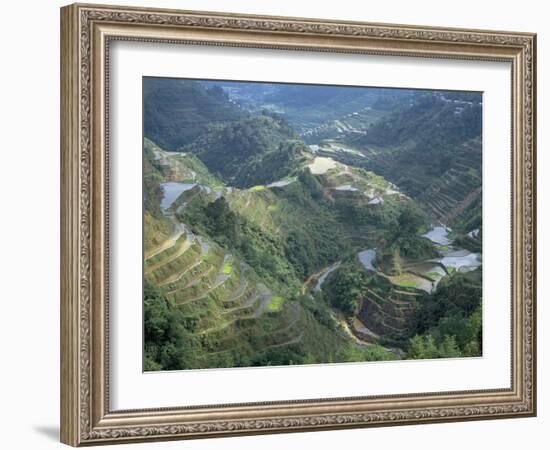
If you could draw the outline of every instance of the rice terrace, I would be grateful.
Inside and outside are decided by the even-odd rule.
[[[468,357],[482,356],[482,94],[470,92],[161,78],[145,77],[143,81],[143,240],[144,370],[149,371]]]

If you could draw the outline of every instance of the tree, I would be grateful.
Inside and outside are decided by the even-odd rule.
[[[419,335],[415,335],[409,342],[408,359],[424,359],[425,350],[424,341],[423,337]]]
[[[197,363],[196,356],[202,352],[198,349],[200,345],[186,327],[186,321],[177,308],[172,307],[158,290],[146,284],[144,291],[144,342],[145,346],[144,365],[146,370],[176,370],[188,368],[196,368]]]
[[[358,270],[354,264],[345,264],[338,269],[326,282],[327,297],[334,306],[349,316],[355,316],[358,312],[361,300],[366,290],[366,275],[363,270]]]
[[[407,356],[408,359],[432,359],[440,357],[440,352],[436,345],[435,341],[432,335],[422,336],[416,335],[409,340],[409,350]]]
[[[439,347],[439,356],[443,358],[453,358],[460,357],[461,353],[458,347],[454,336],[446,335],[443,340]]]
[[[314,199],[321,199],[323,191],[321,183],[317,179],[310,171],[309,169],[305,169],[300,172],[298,176],[298,180],[304,185],[304,187],[310,194]]]
[[[394,250],[393,260],[394,264],[394,270],[399,276],[402,272],[402,260],[399,247],[396,247]]]
[[[411,201],[402,202],[397,205],[397,210],[390,216],[383,218],[385,231],[383,237],[385,242],[386,254],[386,258],[392,258],[393,264],[398,272],[401,261],[401,257],[406,257],[417,258],[429,256],[434,253],[432,246],[426,239],[420,236],[420,231],[427,222],[427,216]]]
[[[238,232],[239,223],[237,215],[231,210],[225,198],[221,197],[207,205],[205,210],[208,221],[208,225],[213,234],[219,237],[225,237],[227,241],[233,245],[235,245],[239,233]]]

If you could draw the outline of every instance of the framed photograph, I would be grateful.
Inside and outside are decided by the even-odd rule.
[[[61,206],[62,243],[61,254],[61,441],[74,446],[99,444],[530,416],[536,415],[535,282],[535,142],[536,35],[529,33],[457,29],[74,4],[61,9]]]

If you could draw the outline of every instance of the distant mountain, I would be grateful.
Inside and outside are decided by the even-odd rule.
[[[419,90],[397,89],[363,88],[342,86],[275,83],[271,84],[247,82],[213,81],[205,81],[203,85],[209,87],[217,86],[222,88],[232,99],[251,111],[258,111],[266,109],[282,114],[296,130],[300,131],[320,125],[328,121],[338,119],[344,115],[370,108],[382,111],[390,111],[418,95]]]
[[[366,135],[355,137],[349,142],[364,151],[366,156],[363,166],[385,177],[400,187],[406,193],[417,200],[436,218],[446,223],[454,219],[472,202],[481,194],[481,169],[482,147],[481,142],[482,120],[481,95],[464,93],[464,96],[450,94],[445,96],[428,94],[416,100],[413,105],[404,107],[388,115],[369,128]]]
[[[453,99],[454,95],[450,94],[452,98],[434,94],[424,94],[412,103],[403,105],[394,112],[386,116],[371,127],[366,135],[359,137],[355,143],[366,146],[370,145],[387,147],[412,143],[428,148],[434,148],[457,144],[481,135],[482,117],[481,94],[474,94],[478,101]]]
[[[145,77],[143,81],[144,127],[144,136],[155,142],[164,149],[168,151],[176,151],[181,147],[191,142],[212,123],[226,123],[243,117],[246,113],[228,99],[227,94],[219,87],[208,88],[195,81],[189,80]]]
[[[383,98],[387,101],[390,99],[400,99],[402,102],[404,98],[411,97],[415,91],[398,89],[371,89],[360,87],[349,87],[318,85],[297,85],[285,86],[283,85],[280,89],[276,89],[264,97],[265,102],[270,102],[289,107],[293,107],[302,109],[309,108],[317,108],[337,110],[333,113],[338,114],[350,112],[356,107],[362,107],[373,104]]]
[[[210,127],[207,132],[200,135],[193,143],[182,148],[183,151],[193,153],[213,172],[230,184],[239,187],[248,187],[258,184],[262,184],[277,180],[289,174],[298,166],[302,151],[305,147],[284,119],[274,116],[261,115],[244,118],[224,125]]]

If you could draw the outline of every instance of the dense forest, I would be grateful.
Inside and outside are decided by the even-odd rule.
[[[166,370],[480,356],[482,351],[481,97],[480,93],[144,78],[144,186],[144,370]]]

